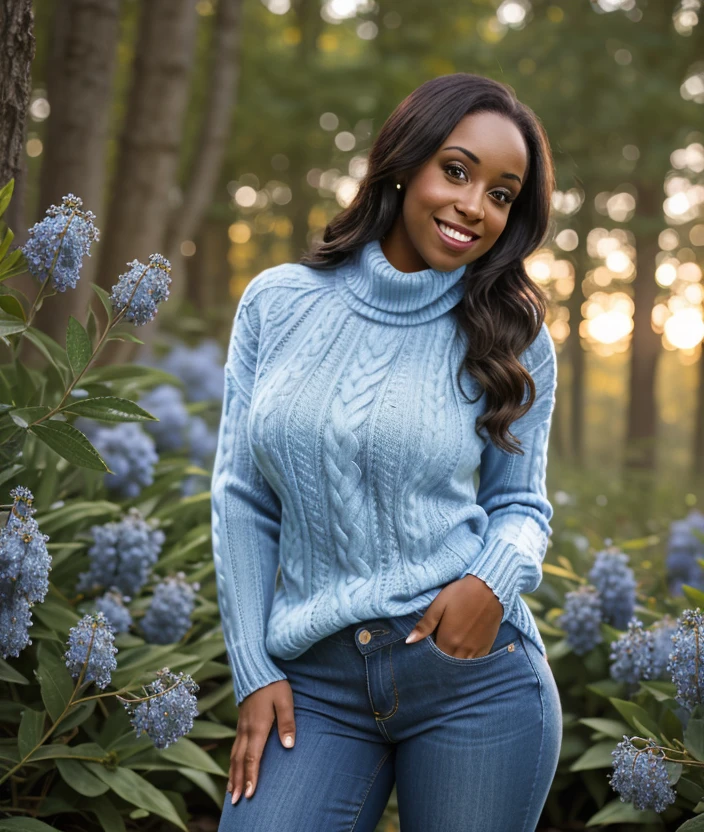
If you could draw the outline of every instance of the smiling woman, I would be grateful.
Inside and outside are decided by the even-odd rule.
[[[220,831],[285,829],[289,832],[373,832],[395,783],[403,832],[534,831],[556,769],[562,730],[559,696],[534,617],[522,596],[540,585],[552,514],[545,483],[548,438],[555,398],[557,356],[544,320],[545,300],[522,264],[545,234],[553,182],[549,149],[538,120],[505,86],[485,78],[461,73],[429,80],[402,102],[384,124],[370,152],[368,170],[352,203],[327,226],[323,242],[299,262],[270,268],[250,281],[236,311],[226,365],[226,389],[212,483],[213,547],[223,629],[240,710]]]

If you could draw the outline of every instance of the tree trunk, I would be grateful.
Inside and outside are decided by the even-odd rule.
[[[98,282],[107,292],[127,269],[126,263],[136,258],[145,264],[152,253],[164,253],[172,195],[176,181],[185,112],[188,99],[190,70],[193,58],[197,20],[194,0],[150,0],[142,5],[141,20],[126,117],[121,138],[100,263]],[[130,343],[112,341],[98,359],[101,364],[126,360],[131,353]]]
[[[209,92],[198,142],[198,150],[192,166],[182,202],[172,218],[167,235],[167,255],[173,266],[170,304],[177,304],[184,295],[187,273],[184,260],[180,252],[181,243],[186,240],[193,240],[198,231],[206,211],[213,198],[217,186],[231,126],[232,115],[236,103],[240,64],[241,20],[242,0],[219,0],[213,32]],[[146,342],[152,333],[154,324],[146,325],[140,338]]]
[[[0,0],[0,188],[13,179],[17,180],[21,172],[24,149],[26,115],[31,93],[31,67],[35,53],[34,20],[31,0]],[[20,210],[23,202],[19,187],[4,219],[11,228],[24,229],[24,221]]]
[[[106,174],[106,154],[119,28],[120,0],[66,0],[56,6],[53,30],[53,47],[47,74],[49,103],[51,107],[41,171],[39,209],[40,216],[50,204],[60,204],[61,197],[70,192],[82,198],[84,209],[93,211],[97,216],[96,224],[102,228],[103,204]],[[99,250],[94,245],[91,257],[85,259],[77,286],[74,290],[58,293],[36,313],[35,325],[62,343],[69,315],[83,319],[94,295],[90,286],[94,278]]]
[[[657,221],[660,216],[661,207],[658,195],[659,186],[640,183],[638,187],[641,217],[647,221],[636,227],[637,273],[634,283],[634,327],[631,345],[631,365],[625,467],[632,470],[652,470],[655,466],[657,411],[655,391],[656,369],[661,346],[660,337],[652,328],[652,311],[658,290],[655,278],[656,256],[659,251]]]

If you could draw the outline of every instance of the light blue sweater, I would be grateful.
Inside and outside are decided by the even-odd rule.
[[[374,618],[404,615],[426,607],[445,585],[471,573],[487,583],[503,605],[504,616],[546,652],[532,613],[519,594],[534,591],[541,581],[552,513],[545,486],[547,447],[556,383],[556,353],[546,325],[520,359],[535,381],[537,398],[529,412],[510,426],[521,441],[525,456],[505,453],[475,434],[475,422],[486,406],[486,395],[469,405],[457,387],[456,375],[465,351],[466,337],[449,311],[463,297],[463,270],[404,273],[394,269],[375,240],[332,271],[288,263],[263,271],[248,284],[236,311],[225,368],[226,384],[212,484],[212,532],[218,599],[237,703],[257,689],[285,677],[270,658],[294,659],[317,641],[349,625]],[[462,387],[473,399],[480,390],[478,383],[463,369]]]

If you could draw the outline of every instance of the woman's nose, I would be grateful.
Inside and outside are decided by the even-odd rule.
[[[482,219],[484,212],[484,194],[479,188],[467,188],[456,202],[456,209],[463,215],[471,219]]]

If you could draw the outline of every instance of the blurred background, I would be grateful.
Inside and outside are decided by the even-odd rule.
[[[530,274],[551,296],[549,326],[560,356],[560,380],[551,460],[614,477],[624,470],[652,471],[687,489],[693,503],[704,456],[704,376],[701,362],[704,230],[704,34],[701,0],[491,0],[427,2],[420,0],[128,0],[34,0],[36,47],[11,227],[25,229],[68,191],[79,195],[96,216],[102,235],[78,288],[41,309],[38,322],[53,334],[63,332],[68,314],[84,308],[91,278],[108,289],[128,257],[144,258],[160,250],[174,263],[171,300],[141,337],[151,346],[165,331],[195,337],[208,333],[225,343],[237,300],[248,281],[263,268],[297,258],[354,196],[373,137],[398,102],[426,79],[457,71],[481,73],[511,85],[546,125],[556,162],[558,181],[550,240],[528,263]],[[120,344],[111,359],[134,357],[135,344]]]

